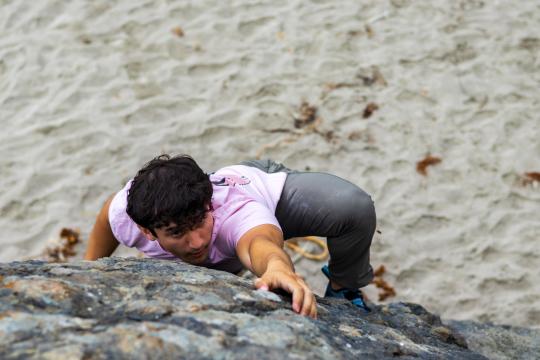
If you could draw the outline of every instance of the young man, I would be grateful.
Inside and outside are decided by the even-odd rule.
[[[162,154],[146,164],[126,186],[106,202],[99,214],[90,236],[85,259],[92,260],[111,255],[120,243],[130,247],[135,247],[150,257],[184,261],[192,264],[237,273],[245,267],[258,276],[254,286],[260,289],[282,289],[292,294],[293,311],[315,318],[317,314],[315,297],[303,280],[296,274],[291,260],[283,249],[284,240],[294,237],[313,235],[326,237],[330,255],[330,263],[321,270],[330,279],[324,296],[348,299],[364,312],[370,311],[364,302],[359,288],[369,284],[373,276],[369,260],[369,251],[376,224],[375,210],[370,196],[353,184],[331,174],[293,171],[280,164],[269,160],[244,162],[239,165],[229,166],[208,175],[187,155],[172,157]]]

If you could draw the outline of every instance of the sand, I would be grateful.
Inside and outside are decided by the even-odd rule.
[[[372,264],[387,266],[386,280],[396,288],[397,296],[388,300],[417,302],[449,319],[468,319],[534,327],[540,327],[540,183],[522,181],[525,172],[540,171],[540,5],[533,1],[337,1],[96,1],[40,1],[0,1],[0,172],[0,226],[2,230],[0,262],[40,255],[48,239],[57,237],[61,227],[79,228],[85,239],[101,204],[148,160],[162,152],[192,154],[205,169],[211,170],[255,156],[270,157],[298,169],[333,172],[359,185],[372,195],[376,203],[379,230],[372,247]],[[297,267],[319,293],[325,285],[317,263],[300,260]],[[293,125],[303,101],[317,108],[317,126],[297,129]],[[416,172],[416,163],[430,154],[443,161],[427,168],[427,177]],[[378,106],[367,119],[363,113],[370,102]],[[376,300],[372,286],[366,292]]]

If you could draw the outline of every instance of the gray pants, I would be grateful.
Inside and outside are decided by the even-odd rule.
[[[276,217],[282,228],[285,239],[310,235],[326,237],[330,256],[329,268],[332,280],[345,287],[355,289],[368,285],[374,276],[369,260],[370,254],[369,250],[376,226],[376,216],[373,202],[370,196],[357,186],[332,174],[309,172],[302,172],[291,170],[280,164],[270,160],[250,160],[239,164],[257,168],[268,173],[281,172],[289,173],[276,209]]]

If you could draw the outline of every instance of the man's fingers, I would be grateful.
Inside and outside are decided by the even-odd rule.
[[[292,298],[293,296],[292,302],[292,306],[294,311],[298,313],[300,313],[302,309],[303,305],[304,297],[304,289],[300,286],[295,286],[292,292]]]
[[[306,316],[310,315],[310,314],[314,300],[314,297],[311,291],[307,288],[305,288],[304,291],[304,296],[302,310],[301,314]]]
[[[273,276],[264,276],[255,280],[255,285],[257,289],[264,289],[266,290],[280,288],[292,294],[292,307],[295,312],[305,316],[309,316],[315,319],[317,316],[316,300],[312,292],[302,279],[302,278],[294,274],[291,276],[285,276],[281,277]]]
[[[314,298],[309,316],[314,319],[317,319],[317,310],[316,301]]]
[[[268,291],[269,290],[269,286],[265,281],[260,278],[257,278],[255,282],[255,287],[258,289],[264,290]]]
[[[315,298],[312,292],[309,288],[303,281],[299,279],[295,279],[295,282],[285,282],[280,284],[282,288],[286,290],[292,294],[292,306],[294,311],[302,315],[307,316],[311,316],[312,318],[316,318],[316,303]]]
[[[316,300],[314,294],[304,281],[302,277],[298,276],[298,281],[301,285],[304,291],[304,296],[302,309],[301,314],[307,316],[309,316],[316,319],[317,315]]]

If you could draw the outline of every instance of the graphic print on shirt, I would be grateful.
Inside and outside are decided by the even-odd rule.
[[[233,187],[237,185],[245,185],[250,184],[251,181],[246,177],[244,176],[229,175],[223,177],[218,181],[211,181],[213,185],[220,186],[229,186]]]

